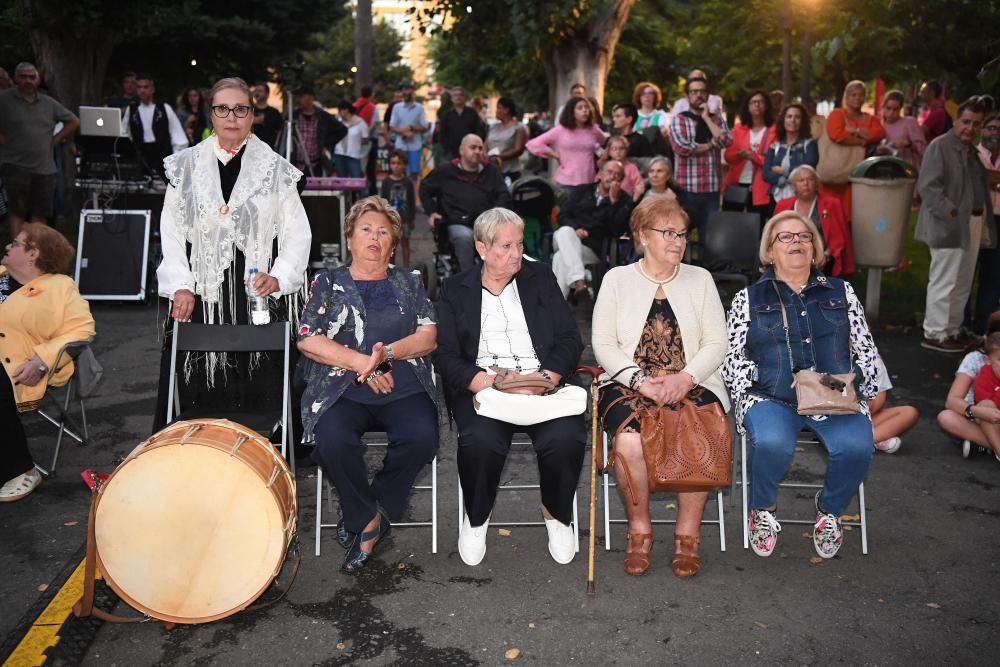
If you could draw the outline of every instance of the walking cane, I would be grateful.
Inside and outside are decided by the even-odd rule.
[[[592,448],[590,479],[590,504],[589,527],[588,562],[587,595],[596,595],[595,576],[596,530],[597,472],[600,466],[601,454],[598,442],[598,378],[604,371],[599,367],[579,367],[576,373],[591,376],[591,406],[592,418],[591,422]]]

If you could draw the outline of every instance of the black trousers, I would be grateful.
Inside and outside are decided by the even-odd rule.
[[[559,418],[529,426],[520,426],[478,415],[474,410],[471,393],[455,399],[451,407],[459,431],[457,461],[466,510],[471,526],[481,526],[491,514],[496,498],[503,468],[515,432],[526,432],[531,439],[536,453],[543,505],[554,518],[567,525],[572,521],[574,497],[582,468],[586,444],[585,422],[579,416]]]
[[[13,387],[8,375],[4,372],[0,372],[3,377],[0,381],[0,485],[32,469],[34,464],[28,448],[26,437],[17,408]]]
[[[975,332],[981,334],[985,333],[987,321],[990,315],[1000,308],[1000,243],[996,248],[988,249],[982,249],[979,254],[979,277],[972,328]]]
[[[312,458],[330,478],[338,492],[345,526],[349,532],[361,532],[382,506],[391,521],[400,520],[406,508],[410,492],[419,473],[436,455],[439,440],[437,408],[426,392],[421,392],[384,405],[367,405],[341,397],[320,418],[314,430],[316,445]],[[388,445],[381,469],[370,483],[365,458],[367,447],[362,440],[364,433],[381,428],[388,436]]]

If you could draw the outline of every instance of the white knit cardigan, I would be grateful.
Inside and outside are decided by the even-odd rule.
[[[730,404],[720,371],[727,349],[727,340],[725,314],[717,289],[710,273],[702,268],[681,263],[677,276],[663,288],[680,328],[686,361],[683,371],[691,375],[698,384],[713,392],[728,412]],[[640,274],[637,263],[612,269],[604,276],[593,313],[592,342],[597,362],[606,372],[602,379],[609,382],[613,376],[616,381],[626,385],[633,372],[623,369],[636,367],[634,356],[658,286]]]

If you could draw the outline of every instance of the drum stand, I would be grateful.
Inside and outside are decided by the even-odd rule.
[[[79,618],[94,617],[103,621],[113,623],[142,623],[160,620],[164,625],[164,629],[169,632],[175,628],[177,623],[145,615],[137,617],[126,617],[108,612],[95,605],[95,593],[97,578],[97,556],[95,530],[95,519],[97,503],[104,480],[93,471],[89,470],[81,473],[92,491],[87,530],[87,541],[84,578],[84,594],[73,606],[73,614]],[[274,600],[264,603],[260,603],[244,608],[242,612],[253,612],[268,608],[282,601],[294,583],[301,563],[297,533],[291,538],[286,556],[292,558],[292,570],[288,584]]]

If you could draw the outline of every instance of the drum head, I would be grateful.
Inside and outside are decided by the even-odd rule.
[[[213,447],[188,444],[156,447],[127,460],[108,482],[101,495],[94,520],[100,569],[111,587],[134,607],[154,617],[172,622],[197,623],[223,618],[249,605],[271,583],[284,556],[286,521],[272,492],[248,464]]]

